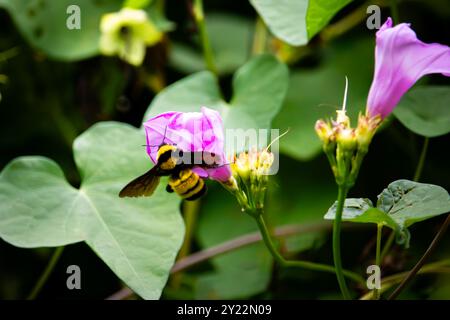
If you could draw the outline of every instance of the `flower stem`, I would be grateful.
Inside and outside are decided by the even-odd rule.
[[[423,268],[417,274],[438,273],[446,273],[446,274],[450,273],[450,260],[443,260],[424,265]],[[386,291],[394,285],[402,280],[407,273],[408,272],[403,272],[391,275],[382,279],[381,281],[382,283],[380,291],[381,293]],[[374,295],[374,291],[370,291],[361,297],[360,296],[360,300],[368,300],[373,299]]]
[[[217,69],[215,64],[212,50],[207,33],[205,22],[203,7],[203,0],[194,0],[193,13],[196,24],[200,35],[203,51],[205,62],[208,69],[209,70],[217,76]]]
[[[339,185],[338,192],[337,206],[336,213],[333,226],[333,254],[335,267],[335,271],[339,286],[343,295],[344,299],[349,299],[351,298],[346,284],[343,272],[341,259],[340,240],[341,225],[342,219],[342,215],[344,204],[348,191],[346,187],[342,185]]]
[[[278,264],[284,267],[297,267],[310,270],[317,271],[332,273],[335,273],[335,269],[331,266],[323,264],[311,262],[297,260],[293,261],[286,260],[278,251],[275,246],[272,240],[262,214],[254,216],[259,228],[264,242],[266,246],[270,252],[272,256]],[[359,283],[365,283],[365,280],[359,275],[353,272],[344,270],[343,275]]]
[[[189,255],[191,248],[195,230],[197,220],[200,207],[200,199],[195,201],[184,201],[183,203],[185,226],[185,234],[183,243],[178,255],[177,260],[182,259]],[[182,277],[182,273],[177,273],[179,274],[174,275],[172,279],[171,284],[174,288],[178,288],[180,286]]]
[[[71,120],[68,119],[66,115],[65,115],[59,102],[52,100],[51,103],[52,103],[50,113],[55,123],[61,134],[62,139],[63,139],[69,148],[72,148],[73,141],[74,141],[78,134],[77,130],[73,124]]]
[[[377,266],[381,269],[381,245],[382,231],[383,225],[381,224],[377,224],[377,232],[376,251],[376,258],[375,262]],[[379,289],[375,288],[374,293],[374,298],[375,300],[379,300],[380,298],[380,294]]]
[[[27,298],[27,300],[34,300],[38,295],[48,279],[55,267],[64,249],[64,245],[55,249],[44,271],[41,275],[36,283]]]
[[[256,20],[254,36],[252,48],[252,52],[254,55],[261,54],[265,52],[266,43],[267,39],[267,30],[263,20],[258,16]]]
[[[383,260],[386,255],[389,251],[392,245],[395,238],[395,231],[391,231],[391,232],[382,250],[380,259]]]
[[[399,18],[399,13],[398,9],[397,0],[390,0],[390,7],[392,18],[393,19],[395,24],[396,24],[400,23]]]
[[[336,22],[327,26],[328,27],[324,28],[320,34],[321,39],[325,41],[329,41],[345,33],[355,27],[367,18],[367,14],[366,11],[368,6],[372,4],[381,5],[380,1],[371,0],[364,3],[353,11],[343,17],[343,18]]]
[[[387,299],[392,300],[396,299],[401,292],[405,287],[414,277],[420,270],[424,264],[444,235],[450,223],[450,214],[448,214],[444,222],[436,235],[424,254],[416,264],[409,272],[392,294]]]
[[[417,182],[418,180],[419,182],[422,173],[425,162],[427,152],[429,143],[429,138],[427,137],[425,137],[421,152],[418,164],[417,165],[413,180]]]

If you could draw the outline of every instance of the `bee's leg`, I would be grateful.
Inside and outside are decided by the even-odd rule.
[[[166,189],[167,192],[169,193],[173,193],[174,191],[172,187],[171,188],[170,184],[167,184]]]

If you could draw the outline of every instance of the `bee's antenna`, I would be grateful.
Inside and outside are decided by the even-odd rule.
[[[163,137],[162,145],[163,143],[164,145],[165,141],[167,130],[168,125],[166,125]]]
[[[265,149],[266,153],[267,152],[271,145],[285,135],[290,131],[290,128],[288,128],[285,132],[273,139],[270,143]]]
[[[163,139],[162,143],[158,145],[151,145],[145,144],[141,146],[147,147],[151,147],[149,148],[155,147],[159,147],[163,144],[165,143],[165,139],[168,125],[167,127],[167,124],[165,127]]]

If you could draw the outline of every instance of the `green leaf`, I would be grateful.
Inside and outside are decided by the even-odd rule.
[[[308,39],[310,39],[325,27],[335,14],[345,6],[353,0],[310,0],[309,3],[307,15],[307,23]]]
[[[415,223],[446,213],[450,211],[450,197],[448,193],[444,188],[435,185],[415,182],[407,180],[398,180],[388,185],[378,197],[377,207],[390,215],[401,228],[410,226]]]
[[[373,39],[341,39],[339,43],[334,43],[327,52],[318,68],[314,69],[302,69],[292,72],[287,95],[283,107],[274,120],[273,127],[279,128],[283,131],[290,127],[290,132],[280,140],[280,148],[283,153],[300,160],[309,160],[321,152],[322,144],[314,129],[315,122],[321,118],[335,117],[335,110],[341,107],[345,84],[345,75],[349,80],[349,85],[347,109],[351,118],[356,121],[358,112],[364,110],[367,93],[369,89],[372,77],[373,55]]]
[[[434,137],[446,134],[450,131],[450,110],[449,106],[450,100],[450,87],[446,86],[420,86],[406,93],[398,105],[394,110],[394,114],[404,126],[415,133],[427,137]]]
[[[78,60],[90,57],[98,53],[98,45],[100,33],[99,29],[101,16],[106,13],[116,11],[120,9],[122,2],[121,0],[104,1],[86,0],[60,0],[56,1],[44,0],[29,1],[27,0],[4,0],[0,5],[4,7],[10,14],[18,28],[27,41],[34,47],[42,51],[53,58],[70,61],[74,60]],[[80,9],[81,29],[68,30],[66,22],[70,15],[65,12],[70,5],[78,5]]]
[[[251,43],[253,27],[253,22],[246,18],[234,15],[211,13],[206,16],[207,29],[216,64],[218,69],[219,74],[226,74],[231,73],[246,62],[249,55],[249,44]],[[171,49],[170,62],[172,66],[186,73],[192,73],[207,69],[206,68],[200,45],[196,50],[183,43],[173,43]]]
[[[276,1],[270,0],[250,0],[250,2],[265,22],[273,34],[290,45],[297,46],[305,44],[327,24],[338,11],[352,0],[280,0]]]
[[[82,229],[76,227],[86,223],[81,215],[71,215],[67,208],[77,197],[78,191],[65,180],[63,172],[55,162],[43,157],[21,157],[10,162],[3,170],[0,176],[0,236],[6,241],[20,247],[59,246],[84,240]]]
[[[398,230],[398,226],[396,222],[386,213],[376,208],[374,208],[372,203],[369,199],[357,198],[349,198],[345,200],[342,216],[342,220],[346,221],[362,223],[369,223],[380,224],[388,226],[394,230]],[[337,203],[336,201],[330,209],[329,209],[324,218],[330,220],[334,220],[336,212],[337,207]]]
[[[56,1],[46,0],[4,0],[0,2],[0,7],[4,7],[9,13],[25,39],[34,47],[52,58],[65,61],[71,61],[85,59],[99,54],[100,22],[103,14],[119,11],[122,6],[122,0],[60,0]],[[173,28],[173,24],[162,16],[154,6],[149,6],[146,11],[159,29],[165,31]],[[77,5],[80,9],[80,29],[68,29],[67,21],[74,11],[66,11],[72,5]],[[145,0],[135,1],[130,2],[146,2]]]
[[[267,25],[271,32],[276,36],[289,44],[296,46],[305,44],[308,42],[306,22],[306,16],[308,4],[308,0],[281,0],[277,1],[269,0],[250,0],[250,2]]]
[[[160,295],[182,241],[184,230],[183,223],[178,211],[179,200],[164,191],[164,187],[160,185],[153,198],[123,199],[118,197],[119,190],[131,179],[148,170],[150,162],[141,145],[145,138],[143,132],[127,125],[111,122],[96,124],[77,138],[74,144],[75,161],[83,181],[79,189],[73,187],[65,180],[64,175],[58,165],[49,159],[38,157],[23,157],[12,161],[0,174],[0,237],[12,244],[21,247],[59,246],[81,241],[85,241],[115,273],[121,279],[138,294],[147,299],[157,299]]]
[[[413,224],[436,216],[450,211],[450,197],[447,191],[439,186],[415,182],[407,180],[397,180],[388,185],[378,197],[377,208],[373,207],[369,199],[346,199],[342,216],[343,220],[353,222],[382,224],[391,228],[398,234],[398,243],[406,242],[406,247],[409,247],[409,233],[407,228]],[[336,201],[323,218],[333,220],[335,217],[337,204]]]
[[[169,111],[199,112],[202,105],[219,111],[223,118],[225,128],[240,128],[244,129],[255,128],[270,128],[272,120],[279,110],[287,90],[288,80],[288,71],[286,66],[270,55],[262,55],[254,58],[240,68],[233,77],[233,95],[230,102],[225,102],[221,96],[217,81],[214,75],[207,71],[197,73],[187,77],[171,85],[158,94],[152,102],[146,114],[144,119],[148,119],[161,113]]]

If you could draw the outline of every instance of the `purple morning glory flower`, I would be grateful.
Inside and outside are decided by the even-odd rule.
[[[219,112],[202,106],[201,112],[169,112],[163,113],[145,122],[144,127],[146,133],[147,143],[147,152],[154,163],[156,162],[158,147],[162,144],[171,144],[186,152],[197,152],[202,151],[214,154],[219,160],[218,167],[205,169],[200,167],[194,167],[192,170],[202,177],[208,177],[212,179],[224,182],[229,180],[231,176],[230,165],[225,163],[226,158],[224,152],[224,132],[222,120]]]
[[[379,115],[382,119],[389,115],[405,93],[424,75],[436,73],[440,73],[446,76],[450,76],[450,47],[439,44],[426,44],[419,40],[409,24],[403,23],[393,27],[392,19],[388,18],[384,24],[376,34],[375,65],[375,69],[374,76],[367,100],[367,111],[369,116],[374,117]]]

